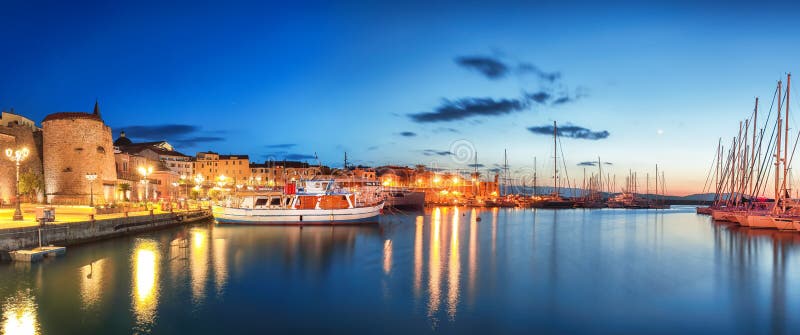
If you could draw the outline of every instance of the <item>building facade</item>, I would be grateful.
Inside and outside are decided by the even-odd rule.
[[[11,204],[14,200],[15,192],[16,172],[15,163],[6,157],[5,151],[9,149],[13,150],[28,149],[29,154],[25,160],[21,162],[20,173],[32,173],[38,176],[42,176],[42,153],[41,149],[42,133],[40,129],[36,127],[33,121],[22,116],[7,112],[1,112],[0,117],[0,158],[0,203],[5,204]],[[35,199],[26,199],[32,201],[43,201],[43,196],[44,192],[40,192]]]
[[[218,183],[222,183],[226,185],[244,184],[249,181],[252,175],[248,155],[222,155],[212,152],[198,152],[195,158],[194,169],[195,175],[202,175],[206,184],[212,185]]]

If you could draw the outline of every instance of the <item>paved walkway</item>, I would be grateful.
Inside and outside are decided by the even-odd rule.
[[[0,209],[0,230],[12,228],[33,227],[39,224],[35,219],[35,212],[37,207],[44,206],[40,204],[23,204],[21,207],[23,213],[24,221],[13,221],[14,208],[4,208]],[[92,212],[92,208],[85,206],[55,206],[55,222],[48,222],[47,225],[58,224],[65,224],[75,222],[82,222],[89,221]],[[125,217],[124,213],[95,215],[95,220],[118,218]],[[140,211],[136,212],[129,212],[128,216],[140,216],[149,215],[149,211]],[[162,211],[157,208],[152,211],[155,214],[169,213],[169,211]],[[187,210],[174,210],[174,212],[182,212]],[[197,210],[197,207],[193,207],[189,210]]]

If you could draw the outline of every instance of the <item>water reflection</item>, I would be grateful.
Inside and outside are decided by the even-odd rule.
[[[478,225],[477,223],[478,215],[476,209],[472,208],[470,215],[469,246],[469,257],[468,264],[469,268],[468,277],[468,302],[471,306],[474,303],[477,267],[478,267],[478,261],[477,257],[479,248],[477,241],[478,234],[477,229]]]
[[[223,294],[227,283],[229,273],[228,272],[229,264],[227,264],[227,260],[228,244],[226,239],[220,238],[214,238],[212,247],[213,253],[214,285],[215,283],[216,294],[219,296]]]
[[[19,291],[14,295],[7,298],[1,307],[3,312],[1,321],[2,323],[2,334],[9,335],[31,335],[40,333],[39,324],[37,318],[37,314],[38,308],[29,289]]]
[[[90,308],[95,306],[99,301],[104,288],[102,286],[105,266],[107,259],[99,259],[81,267],[79,273],[80,291],[83,308]]]
[[[428,315],[436,327],[437,319],[435,316],[438,311],[440,303],[441,295],[440,287],[441,275],[440,236],[441,223],[442,216],[441,209],[437,207],[433,210],[430,236],[429,267],[428,294],[429,294]]]
[[[417,216],[415,222],[414,256],[413,288],[415,300],[419,300],[421,292],[423,264],[423,236],[424,216]]]
[[[392,240],[388,239],[384,241],[383,256],[383,267],[384,273],[388,275],[391,271],[392,265]]]
[[[453,321],[455,317],[459,300],[460,284],[460,261],[459,238],[459,224],[460,218],[457,206],[454,210],[451,228],[450,247],[450,255],[448,261],[448,271],[449,275],[448,282],[448,315],[450,320]]]
[[[734,312],[751,316],[737,319],[738,326],[746,332],[762,332],[755,320],[761,309],[757,282],[762,281],[769,283],[768,304],[768,316],[770,332],[774,334],[787,334],[787,280],[789,259],[800,250],[800,235],[794,232],[745,228],[722,223],[711,223],[715,245],[715,259],[722,272],[717,275],[721,278],[730,278],[732,292],[736,298]],[[761,268],[769,268],[769,279],[759,276],[755,270]]]
[[[208,235],[206,229],[194,228],[191,232],[191,259],[190,263],[191,281],[191,289],[193,300],[196,306],[202,303],[205,297],[206,283],[208,279],[208,261],[209,257],[208,242]]]
[[[133,309],[136,319],[136,329],[147,332],[154,323],[156,318],[156,309],[158,304],[159,292],[158,282],[159,276],[159,262],[160,254],[157,243],[151,240],[138,239],[134,250],[131,261],[133,265]]]

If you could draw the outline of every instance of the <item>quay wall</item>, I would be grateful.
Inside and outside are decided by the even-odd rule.
[[[206,209],[193,211],[146,215],[141,215],[117,218],[79,222],[47,225],[41,228],[42,245],[49,245],[66,246],[83,243],[120,236],[128,235],[191,223],[211,218],[211,211]],[[4,229],[0,230],[0,260],[8,260],[8,251],[37,247],[39,243],[39,227],[26,227],[22,228]]]

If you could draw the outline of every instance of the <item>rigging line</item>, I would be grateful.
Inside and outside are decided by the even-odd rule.
[[[716,177],[716,173],[714,170],[717,160],[717,150],[719,149],[719,145],[716,151],[715,149],[715,154],[708,171],[707,174],[706,182],[704,183],[703,192],[704,193],[706,193],[707,187],[708,185],[710,190],[710,187],[709,182],[715,175]]]
[[[777,126],[773,121],[771,135],[766,152],[764,154],[766,159],[762,163],[762,167],[760,167],[756,185],[758,189],[762,182],[764,182],[763,188],[767,187],[766,186],[766,181],[768,177],[772,172],[767,170],[767,177],[761,178],[764,172],[765,167],[772,165],[771,155],[767,154],[772,152],[773,144],[773,140],[775,136]],[[770,120],[774,107],[777,96],[778,91],[777,86],[773,93],[772,101],[768,110],[767,118],[764,121],[764,126],[761,132],[762,134],[759,140],[759,151],[758,156],[761,157],[761,149],[763,146],[764,133],[767,128],[772,121]]]
[[[564,168],[564,172],[566,176],[567,180],[567,186],[570,188],[572,188],[569,177],[566,165],[566,163],[563,151],[563,146],[561,142],[561,138],[559,137],[557,137],[559,148],[560,151],[562,156],[562,161]]]

